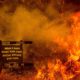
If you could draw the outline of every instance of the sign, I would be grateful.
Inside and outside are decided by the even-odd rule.
[[[1,50],[0,55],[0,61],[2,62],[0,66],[7,68],[15,68],[18,67],[16,68],[21,67],[21,65],[23,62],[23,44],[32,44],[32,42],[30,41],[0,41],[0,52]]]

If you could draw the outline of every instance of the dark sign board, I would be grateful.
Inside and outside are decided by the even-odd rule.
[[[0,60],[3,67],[9,67],[7,68],[15,66],[13,67],[17,66],[20,67],[20,64],[24,63],[23,62],[23,44],[32,44],[32,42],[30,41],[0,41],[0,52],[1,50],[0,55]],[[0,66],[1,66],[1,65],[0,64]]]

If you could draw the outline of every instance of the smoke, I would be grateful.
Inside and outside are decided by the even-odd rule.
[[[8,3],[4,4],[1,8],[0,6],[0,39],[3,40],[24,40],[41,41],[51,41],[58,36],[59,37],[64,37],[69,34],[70,29],[67,24],[68,24],[67,21],[70,13],[71,15],[72,11],[72,10],[76,9],[74,7],[74,9],[67,4],[62,5],[59,1],[55,1],[53,0],[52,2],[52,0],[47,3],[48,2],[44,2],[47,4],[45,5],[42,3],[41,2],[39,6],[39,2],[36,2],[36,0],[34,2],[33,0],[35,7],[31,7],[30,8],[31,4],[27,6],[24,6],[28,4],[23,5],[25,4],[20,4],[15,2],[13,3],[17,3],[15,5],[13,4],[11,8],[11,2],[10,5],[5,5]],[[64,11],[64,9],[67,10],[63,13],[61,13],[63,8]],[[40,5],[44,6],[40,8]],[[10,11],[13,11],[11,14]]]
[[[62,36],[62,37],[68,34],[69,31],[69,28],[67,27],[67,25],[66,25],[66,20],[64,20],[64,17],[61,17],[60,14],[57,11],[55,12],[55,10],[52,10],[52,9],[51,10],[48,10],[46,11],[48,15],[51,15],[55,17],[55,16],[58,16],[52,20],[49,19],[49,16],[45,16],[44,13],[41,12],[38,8],[34,9],[30,11],[30,10],[27,9],[27,8],[24,7],[24,6],[19,6],[16,9],[15,13],[12,15],[10,23],[11,23],[11,27],[12,27],[12,33],[11,34],[15,40],[50,41],[55,38],[53,37]],[[51,14],[51,10],[52,10],[52,12],[53,14]],[[48,9],[50,9],[49,7],[51,7],[49,6]],[[47,12],[50,11],[50,12]],[[53,8],[54,9],[54,8]],[[49,13],[49,14],[48,13]]]

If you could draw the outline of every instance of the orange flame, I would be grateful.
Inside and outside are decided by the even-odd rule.
[[[61,38],[56,38],[55,41],[56,42],[62,47],[64,48],[69,52],[70,56],[68,57],[68,61],[66,63],[62,64],[62,62],[58,59],[57,58],[56,63],[52,62],[51,61],[47,63],[47,68],[48,69],[44,68],[44,69],[43,69],[38,70],[38,73],[36,78],[40,79],[40,80],[69,80],[73,78],[78,74],[80,74],[80,60],[79,62],[80,56],[80,12],[76,13],[72,15],[71,14],[70,20],[74,21],[73,22],[71,25],[71,32],[70,33],[65,39]],[[43,72],[45,71],[44,70],[45,69],[47,70],[45,70],[46,71],[48,72]],[[45,75],[46,75],[48,76],[46,77]],[[46,73],[48,74],[44,74]],[[41,79],[39,78],[41,77]]]
[[[71,25],[71,32],[65,39],[63,38],[57,38],[56,37],[55,42],[60,45],[58,46],[62,46],[60,47],[66,49],[66,50],[69,54],[68,60],[64,63],[61,63],[63,62],[59,59],[53,60],[55,59],[51,60],[47,60],[46,64],[43,64],[37,71],[37,75],[36,73],[35,77],[31,77],[30,75],[29,79],[27,77],[27,75],[23,76],[18,76],[20,77],[19,80],[66,80],[71,80],[76,76],[79,74],[80,74],[80,19],[79,21],[80,17],[80,12],[77,13],[72,15],[71,14],[70,20],[74,21],[73,22]],[[4,77],[7,78],[7,76],[12,78],[10,80],[16,76],[12,76],[10,73],[10,75],[6,74],[6,77],[3,75],[6,73],[2,72],[0,75],[0,79],[2,80],[3,76]],[[13,79],[16,80],[17,80],[17,78]]]

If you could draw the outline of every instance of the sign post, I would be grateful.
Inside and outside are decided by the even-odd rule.
[[[30,41],[0,41],[0,68],[3,69],[1,68],[10,69],[12,70],[13,69],[20,69],[23,65],[23,44],[32,44],[32,42]]]

